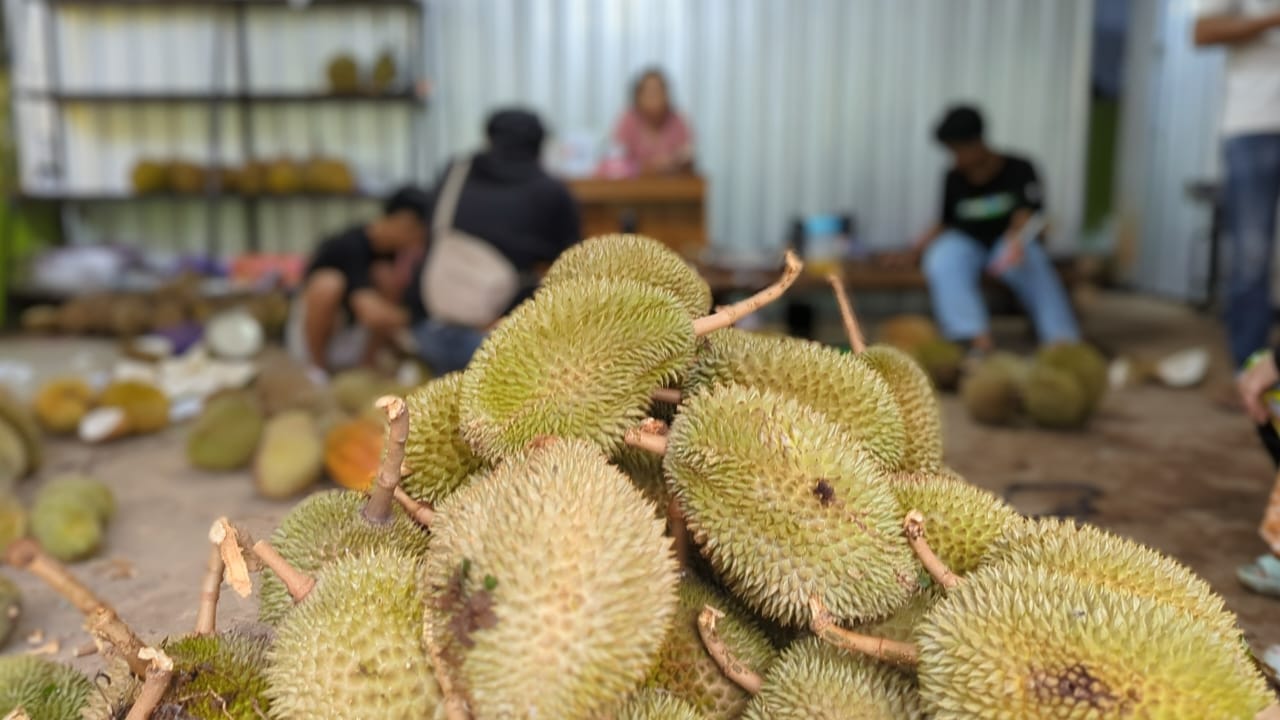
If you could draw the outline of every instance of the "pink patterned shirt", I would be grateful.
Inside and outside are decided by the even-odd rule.
[[[693,159],[693,139],[691,131],[682,117],[673,110],[661,127],[655,130],[632,108],[620,118],[614,130],[614,139],[624,150],[627,163],[637,170],[641,170],[656,163],[670,164],[674,161],[680,163]]]

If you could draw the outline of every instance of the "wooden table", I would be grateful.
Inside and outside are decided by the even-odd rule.
[[[707,244],[705,213],[706,182],[702,177],[694,175],[675,175],[615,179],[589,178],[570,181],[569,186],[580,205],[583,237],[622,232],[634,232],[651,236],[665,243],[687,258],[694,258]]]

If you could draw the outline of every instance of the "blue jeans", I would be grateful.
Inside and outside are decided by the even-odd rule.
[[[956,341],[967,341],[986,334],[989,329],[989,316],[981,292],[981,278],[989,264],[1001,255],[1006,243],[1002,239],[992,250],[965,234],[955,230],[947,230],[928,247],[923,260],[924,271],[928,281],[935,316],[946,338]],[[1000,279],[1014,291],[1033,321],[1038,336],[1042,344],[1079,341],[1079,330],[1070,304],[1049,256],[1038,242],[1027,242],[1022,263],[1001,274]]]
[[[446,324],[427,319],[414,326],[413,334],[418,346],[418,353],[421,359],[426,362],[438,376],[465,369],[471,358],[486,336],[485,332],[472,328]]]
[[[1270,324],[1272,307],[1270,289],[1271,263],[1276,231],[1276,214],[1280,193],[1280,132],[1229,138],[1225,143],[1224,223],[1230,252],[1226,289],[1225,318],[1231,354],[1238,367],[1242,366],[1250,354],[1269,345]]]

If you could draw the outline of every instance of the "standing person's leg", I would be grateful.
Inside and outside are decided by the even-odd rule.
[[[1252,353],[1268,345],[1271,315],[1271,266],[1276,226],[1277,203],[1280,199],[1280,133],[1230,138],[1225,144],[1224,222],[1231,254],[1228,273],[1225,319],[1232,358],[1240,368]]]
[[[923,269],[928,283],[934,314],[944,336],[953,341],[972,341],[976,344],[990,343],[989,316],[981,292],[980,280],[987,253],[985,247],[971,237],[956,231],[947,231],[937,238],[926,250],[923,260]]]
[[[1029,240],[1024,249],[1023,259],[1020,264],[1004,272],[999,278],[1015,292],[1032,319],[1039,339],[1042,344],[1079,341],[1080,335],[1077,322],[1064,288],[1049,256],[1040,243]],[[1006,243],[1002,240],[993,251],[992,257],[999,257]]]

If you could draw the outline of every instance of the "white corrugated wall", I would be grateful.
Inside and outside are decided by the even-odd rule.
[[[949,101],[979,102],[986,110],[995,143],[1036,158],[1046,179],[1059,249],[1073,248],[1081,211],[1092,0],[435,0],[429,3],[426,35],[429,72],[435,89],[427,121],[424,166],[433,172],[449,154],[478,145],[483,116],[498,104],[517,102],[534,107],[561,133],[605,134],[626,102],[629,79],[641,67],[656,62],[671,72],[676,98],[696,128],[699,163],[711,182],[710,218],[714,244],[731,255],[754,256],[777,249],[792,214],[831,210],[856,212],[864,237],[877,246],[900,245],[936,214],[944,156],[930,141],[930,128]],[[281,21],[255,31],[254,40],[273,56],[282,82],[305,83],[316,80],[315,64],[351,31],[375,45],[385,24],[371,17],[349,28],[335,22],[320,38],[298,35],[300,26]],[[119,181],[139,150],[160,141],[137,110],[122,109],[101,158],[78,165],[76,182]],[[211,28],[187,23],[167,45],[169,60],[145,79],[166,82],[207,76],[213,67],[204,51]],[[82,63],[96,72],[100,27],[143,40],[142,32],[105,11],[79,26]],[[286,151],[299,141],[306,117],[272,123]],[[375,125],[371,135],[347,150],[373,163],[385,145]],[[198,112],[182,133],[198,145],[203,137]]]

